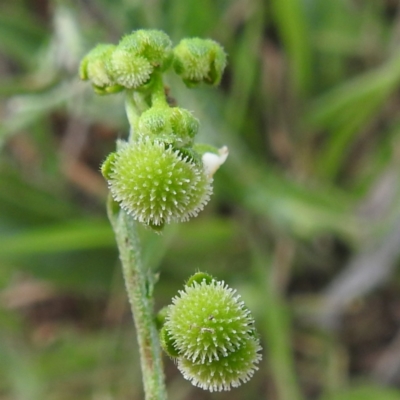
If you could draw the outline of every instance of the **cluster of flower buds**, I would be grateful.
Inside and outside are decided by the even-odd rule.
[[[199,122],[189,111],[179,107],[172,107],[168,104],[162,79],[162,73],[172,67],[188,86],[204,83],[214,85],[219,83],[226,64],[226,56],[221,46],[212,40],[195,38],[182,40],[174,49],[169,36],[159,30],[137,30],[121,39],[118,45],[100,44],[87,54],[81,62],[80,75],[82,79],[91,81],[94,90],[100,94],[109,94],[125,90],[131,107],[137,106],[132,99],[141,97],[141,105],[134,110],[134,118],[130,118],[131,134],[129,141],[120,143],[116,152],[109,155],[102,167],[102,172],[109,184],[110,191],[115,201],[133,217],[138,221],[159,230],[167,223],[185,221],[198,214],[209,200],[212,189],[212,175],[225,160],[228,153],[225,147],[219,150],[210,146],[194,144],[194,139],[199,129]]]
[[[90,80],[97,93],[102,94],[114,93],[124,89],[140,89],[149,84],[155,73],[165,71],[172,66],[176,73],[181,76],[184,82],[189,86],[197,85],[203,82],[207,84],[216,85],[220,82],[226,63],[226,55],[222,47],[216,42],[210,39],[190,38],[184,39],[174,48],[168,35],[161,31],[155,30],[137,30],[132,33],[123,37],[118,45],[106,44],[99,44],[85,56],[81,63],[80,70],[80,77],[84,80]]]
[[[257,369],[257,365],[261,359],[259,339],[254,326],[254,321],[249,311],[234,290],[230,288],[222,281],[218,281],[209,275],[199,272],[192,276],[170,305],[161,313],[163,325],[160,333],[162,346],[168,355],[175,360],[185,379],[191,381],[193,385],[211,391],[218,391],[227,390],[249,380]]]
[[[118,45],[100,44],[87,54],[80,65],[80,75],[83,80],[89,80],[97,94],[108,94],[126,91],[126,108],[131,129],[129,139],[117,142],[117,150],[108,156],[101,167],[103,175],[107,180],[113,200],[136,220],[158,231],[167,223],[185,221],[198,214],[209,200],[212,190],[213,175],[228,156],[227,148],[216,149],[212,145],[195,143],[195,137],[199,129],[199,121],[187,110],[168,103],[161,74],[171,68],[180,76],[185,84],[190,87],[204,83],[216,86],[220,81],[226,62],[226,56],[221,46],[212,40],[195,38],[182,40],[174,49],[167,34],[156,30],[138,30],[123,38]],[[212,391],[230,390],[251,378],[261,358],[259,341],[251,314],[234,290],[207,274],[197,273],[189,279],[184,288],[160,314],[162,325],[160,333],[162,345],[168,355],[175,359],[184,377],[198,387]]]

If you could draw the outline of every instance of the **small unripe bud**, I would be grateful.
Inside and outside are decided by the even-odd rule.
[[[197,283],[197,284],[201,284],[203,282],[207,284],[211,284],[214,279],[212,276],[206,273],[202,272],[198,271],[200,272],[197,272],[189,278],[185,285],[186,286],[188,287],[193,286]],[[164,319],[166,319],[167,314],[169,313],[166,313]]]
[[[142,137],[149,137],[153,139],[156,138],[166,143],[173,143],[174,140],[173,135],[174,135],[171,124],[170,118],[171,112],[169,107],[152,107],[141,114],[138,121],[137,126],[137,130],[138,134]]]
[[[106,178],[107,180],[111,179],[113,169],[113,165],[117,157],[117,153],[113,152],[109,154],[106,159],[101,166],[101,172],[105,179]]]
[[[171,337],[170,333],[169,332],[166,328],[167,327],[163,326],[160,331],[160,342],[161,346],[165,352],[166,352],[169,357],[174,359],[178,357],[179,357],[179,352],[174,346],[174,341]]]
[[[178,148],[192,144],[194,137],[198,131],[199,127],[199,122],[189,111],[178,107],[167,107],[153,107],[144,112],[139,118],[137,130],[141,136],[149,136],[173,145]]]
[[[113,79],[120,85],[130,89],[135,89],[141,86],[149,80],[153,69],[150,63],[143,57],[137,55],[133,55],[131,52],[119,47],[113,52],[110,62],[110,69]]]
[[[155,30],[137,30],[122,39],[113,53],[110,62],[110,72],[114,80],[119,84],[130,89],[138,89],[149,81],[154,71],[163,71],[170,66],[172,58],[172,45],[170,39],[165,33]]]
[[[153,68],[164,72],[171,64],[173,55],[172,50],[172,43],[168,35],[161,31],[157,30],[137,30],[132,33],[123,37],[118,46],[132,53],[143,57],[151,64]]]
[[[107,160],[105,169],[112,197],[134,218],[140,222],[155,227],[160,227],[165,223],[185,221],[198,214],[209,200],[212,189],[211,185],[212,181],[205,173],[202,165],[196,164],[178,150],[160,141],[144,138],[134,142],[123,144],[111,160],[111,168]]]
[[[171,110],[171,124],[176,136],[178,136],[182,144],[185,145],[192,143],[195,136],[198,132],[199,128],[199,123],[198,119],[193,116],[191,112],[185,109],[177,107],[173,107]]]
[[[92,83],[95,90],[100,94],[105,94],[119,91],[123,89],[115,82],[110,74],[109,67],[109,61],[115,49],[115,46],[110,44],[99,44],[86,55],[81,62],[79,72],[81,80],[90,80]]]
[[[213,85],[219,84],[226,64],[226,55],[222,47],[216,42],[209,39],[192,38],[188,39],[183,39],[174,49],[174,60],[173,65],[175,72],[181,76],[186,85],[190,86],[194,86],[202,82]]]

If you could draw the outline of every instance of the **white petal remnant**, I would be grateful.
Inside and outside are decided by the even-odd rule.
[[[226,160],[228,156],[229,152],[227,147],[225,146],[218,150],[219,154],[216,154],[211,152],[207,152],[203,154],[202,159],[205,171],[209,177],[212,177],[219,168]]]

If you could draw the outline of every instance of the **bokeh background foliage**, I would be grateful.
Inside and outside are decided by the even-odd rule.
[[[105,216],[106,185],[99,173],[99,164],[127,131],[122,96],[98,97],[76,77],[80,58],[99,41],[117,42],[122,34],[138,28],[164,29],[176,43],[184,36],[210,37],[222,43],[229,56],[229,65],[220,88],[189,90],[171,74],[171,96],[201,119],[201,135],[205,142],[229,146],[231,157],[215,177],[215,197],[198,219],[168,228],[161,237],[143,229],[143,249],[147,266],[160,272],[160,280],[156,288],[157,308],[166,304],[194,270],[205,270],[237,288],[255,315],[265,351],[260,369],[251,382],[229,393],[207,393],[186,383],[169,360],[165,360],[170,399],[385,400],[400,399],[400,279],[398,265],[400,246],[399,166],[400,144],[400,6],[396,0],[77,0],[73,1],[17,0],[0,3],[0,399],[141,399],[142,393],[134,333],[123,287],[113,235]]]

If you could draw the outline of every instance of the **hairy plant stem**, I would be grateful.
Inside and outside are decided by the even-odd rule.
[[[122,264],[124,280],[131,308],[136,329],[140,355],[145,395],[146,400],[167,400],[162,361],[158,332],[155,323],[153,307],[153,298],[154,274],[150,271],[145,269],[142,264],[139,239],[137,232],[137,223],[124,211],[119,209],[110,196],[108,203],[108,216],[114,230]]]
[[[153,88],[151,98],[153,108],[154,107],[169,107],[168,104],[165,92],[165,89],[162,76],[160,73],[154,75],[153,82]]]
[[[130,89],[131,90],[126,90],[125,99],[125,109],[128,120],[130,127],[130,139],[135,139],[135,131],[137,122],[141,113],[148,109],[149,105],[146,103],[144,94],[138,92],[134,90]]]

